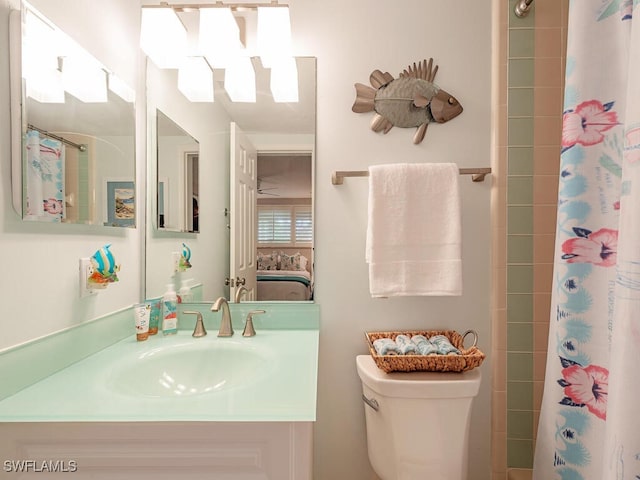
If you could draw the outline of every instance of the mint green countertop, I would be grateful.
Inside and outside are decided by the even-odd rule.
[[[163,336],[161,332],[140,343],[133,334],[43,379],[0,401],[0,422],[85,421],[314,421],[316,413],[317,361],[318,355],[318,330],[316,321],[299,329],[278,327],[271,329],[256,325],[257,336],[243,338],[241,326],[234,321],[235,336],[226,338],[217,337],[216,324],[209,325],[205,315],[208,336],[193,339],[191,329],[181,330],[177,335]],[[174,386],[168,386],[162,378],[158,386],[158,376],[166,379]],[[222,375],[223,381],[210,380],[217,375]],[[190,371],[185,378],[181,371]]]

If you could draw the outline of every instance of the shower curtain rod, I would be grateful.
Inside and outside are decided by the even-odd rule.
[[[78,149],[79,151],[83,152],[87,150],[87,146],[82,144],[75,143],[60,136],[51,133],[45,130],[39,128],[31,124],[28,124],[28,129],[37,131],[41,134],[54,139],[62,142],[67,145],[71,146]]]
[[[514,8],[514,12],[517,17],[522,18],[527,16],[531,7],[532,3],[533,5],[533,0],[519,0],[516,4]]]
[[[369,171],[334,171],[332,174],[332,179],[331,181],[333,185],[342,185],[345,177],[369,177]],[[486,175],[491,173],[491,168],[460,168],[458,172],[462,175],[472,175],[472,182],[483,182]]]

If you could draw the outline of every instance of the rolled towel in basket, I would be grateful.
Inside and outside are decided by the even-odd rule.
[[[387,355],[397,355],[402,354],[398,346],[395,341],[390,338],[381,338],[374,341],[373,344],[375,350],[377,354],[382,356]]]
[[[418,334],[412,336],[411,340],[416,346],[417,352],[421,355],[438,354],[438,348],[433,344],[423,335]]]
[[[402,334],[396,335],[395,341],[400,351],[404,355],[417,355],[418,353],[415,343],[412,342],[409,336]]]
[[[439,354],[446,355],[453,354],[460,355],[461,353],[457,348],[452,345],[448,338],[444,335],[435,335],[431,337],[430,336],[429,341],[437,347]]]

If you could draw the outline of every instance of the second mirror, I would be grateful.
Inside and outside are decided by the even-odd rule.
[[[157,208],[158,215],[157,222],[158,228],[170,231],[189,232],[199,232],[198,204],[199,200],[199,142],[186,132],[177,124],[161,111],[157,110],[156,114],[157,122],[157,169],[158,173]]]

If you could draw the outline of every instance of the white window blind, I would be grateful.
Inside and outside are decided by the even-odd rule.
[[[310,207],[294,207],[295,219],[295,244],[306,243],[311,243],[313,239],[312,216]]]
[[[286,206],[267,205],[258,207],[258,245],[275,244],[283,246],[298,246],[311,244],[313,239],[312,214],[310,206]]]

